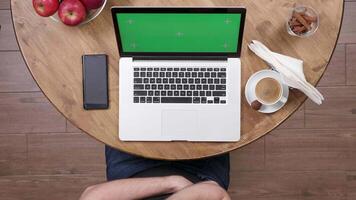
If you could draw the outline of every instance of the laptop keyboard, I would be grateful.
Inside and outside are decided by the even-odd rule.
[[[133,103],[175,103],[198,104],[227,104],[226,95],[226,80],[227,76],[226,71],[226,67],[205,67],[195,68],[179,67],[175,68],[169,67],[134,67]]]

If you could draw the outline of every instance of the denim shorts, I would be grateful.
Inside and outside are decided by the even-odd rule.
[[[105,150],[107,169],[107,181],[129,178],[134,176],[139,173],[153,168],[165,166],[174,167],[175,169],[182,170],[193,175],[197,177],[202,181],[206,181],[209,180],[217,182],[219,185],[227,190],[229,185],[229,177],[230,167],[229,154],[224,154],[217,156],[201,159],[194,160],[174,161],[169,161],[148,159],[141,157],[128,154],[112,148],[106,145]]]

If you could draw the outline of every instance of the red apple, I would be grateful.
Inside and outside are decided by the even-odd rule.
[[[81,0],[81,1],[85,6],[88,10],[100,8],[103,4],[104,0]]]
[[[86,19],[86,9],[85,7],[80,0],[65,0],[61,2],[61,3],[58,10],[58,15],[62,22],[67,25],[72,26],[78,25],[79,24]]]
[[[51,16],[52,15],[58,10],[59,6],[59,0],[32,0],[32,3],[35,10],[38,15],[45,17]]]

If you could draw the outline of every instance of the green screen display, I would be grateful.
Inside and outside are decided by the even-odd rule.
[[[241,21],[241,14],[235,13],[211,13],[207,14],[189,13],[120,13],[116,15],[118,23],[121,39],[122,50],[125,52],[174,52],[221,53],[233,53],[237,52],[239,33]]]

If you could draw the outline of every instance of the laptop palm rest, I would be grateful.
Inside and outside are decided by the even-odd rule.
[[[191,137],[190,134],[197,133],[199,132],[198,127],[198,112],[193,110],[162,110],[161,117],[162,122],[161,124],[162,128],[161,129],[163,137],[168,139],[171,140],[188,140],[190,139],[186,136]]]

